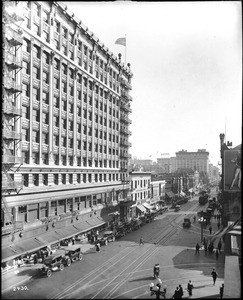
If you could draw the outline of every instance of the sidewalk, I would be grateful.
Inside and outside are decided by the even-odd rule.
[[[2,286],[1,290],[2,294],[14,289],[15,287],[19,287],[25,285],[25,284],[39,273],[39,268],[40,268],[44,265],[41,263],[37,263],[39,264],[30,264],[19,268],[15,268],[2,273],[1,280],[1,286]],[[81,245],[82,253],[86,253],[90,251],[95,248],[95,245],[92,245],[88,243],[86,244],[79,244]]]

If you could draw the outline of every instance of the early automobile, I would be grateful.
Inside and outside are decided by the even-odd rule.
[[[98,237],[97,241],[101,244],[99,245],[107,245],[109,241],[110,242],[115,241],[115,232],[113,231],[105,231],[102,236],[98,236]]]
[[[191,222],[189,218],[185,218],[183,223],[183,227],[185,228],[189,228],[191,226]]]
[[[52,254],[45,258],[44,263],[43,261],[43,266],[40,270],[41,275],[45,275],[49,278],[52,274],[52,272],[58,270],[63,271],[64,267],[64,264],[66,264],[65,253],[65,251],[63,250],[57,250],[56,252]]]
[[[72,262],[74,262],[78,260],[82,260],[83,256],[82,257],[81,246],[80,244],[74,244],[74,245],[63,247],[63,248],[65,251],[65,262],[67,266],[70,266]]]
[[[180,210],[180,205],[176,205],[174,211],[176,212]]]

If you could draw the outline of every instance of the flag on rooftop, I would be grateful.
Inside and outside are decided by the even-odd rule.
[[[115,45],[116,44],[122,45],[126,47],[126,37],[122,37],[124,38],[119,38],[115,41]]]

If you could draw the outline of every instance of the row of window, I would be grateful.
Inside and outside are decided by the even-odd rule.
[[[60,146],[65,147],[73,148],[74,146],[74,139],[72,138],[68,138],[65,136],[58,137],[60,136],[56,135],[55,135],[51,138],[53,139],[53,143],[55,146],[59,146],[59,142],[60,142]],[[80,151],[83,147],[83,150],[87,150],[92,151],[92,142],[82,141],[79,138],[77,141],[77,147]],[[107,153],[107,146],[102,144],[98,145],[98,143],[94,143],[94,151],[97,152],[101,153],[102,152]],[[22,140],[25,141],[30,142],[30,129],[24,128],[22,128]],[[31,141],[36,143],[40,143],[40,131],[36,131],[32,130]],[[119,143],[119,139],[118,135],[112,135],[109,133],[109,137],[108,141],[111,142],[118,144]],[[45,132],[42,132],[42,143],[47,144],[49,144],[49,133]],[[108,152],[109,154],[118,155],[118,149],[110,148],[108,148]],[[107,140],[107,135],[105,131],[104,133],[104,137],[103,142],[105,143]],[[92,135],[92,130],[89,130],[87,135],[91,137]],[[99,137],[101,140],[103,137],[103,135],[101,131]],[[98,138],[98,131],[95,131],[95,137]],[[48,124],[48,120],[46,118],[44,123],[43,121],[43,124]],[[38,118],[34,117],[33,116],[33,121],[38,121]],[[80,128],[78,128],[78,133],[81,133]],[[63,126],[61,130],[66,130]],[[84,130],[84,134],[86,135],[86,130]]]
[[[18,207],[17,221],[29,222],[46,217],[60,215],[64,213],[76,211],[76,210],[80,211],[89,207],[91,207],[107,202],[105,201],[109,198],[109,194],[104,193],[98,194],[78,197],[59,200],[54,200],[49,202],[49,203],[45,201],[40,203],[34,204],[23,205]],[[114,200],[117,200],[117,194],[113,194]],[[11,213],[14,215],[14,208]]]
[[[67,111],[67,107],[70,113],[74,113],[74,104],[69,102],[69,104],[66,99],[62,99],[61,102],[61,106],[63,111]],[[40,89],[36,87],[32,87],[32,99],[36,101],[40,101]],[[119,114],[119,107],[113,108],[110,105],[108,111],[109,115],[114,117],[116,117],[118,122]],[[28,97],[29,99],[30,95],[30,85],[23,82],[22,87],[22,95]],[[106,114],[107,112],[107,104],[103,104],[101,101],[99,104],[99,100],[95,100],[95,108],[100,108],[100,114],[103,110]],[[49,103],[50,96],[48,92],[44,91],[42,93],[42,102],[46,104],[50,104]],[[60,107],[60,98],[56,95],[54,95],[53,101],[53,105],[54,107],[59,109]],[[87,111],[89,114],[89,119],[92,120],[92,110],[87,110],[85,107],[83,110],[83,117],[87,119]],[[82,117],[82,109],[78,106],[77,111],[78,116]],[[74,87],[70,87],[70,91],[69,95],[74,97]],[[92,108],[93,104],[93,100],[91,95],[89,95],[89,104]],[[83,95],[83,102],[87,104],[87,95],[85,92]],[[67,85],[63,85],[62,90],[63,93],[67,93]],[[77,99],[81,101],[81,91],[77,91]],[[98,124],[98,116],[96,113],[95,118],[95,120]],[[103,117],[104,116],[100,115],[100,122],[102,125],[102,121]],[[104,125],[106,125],[106,118],[104,118]],[[54,79],[54,83],[55,85],[55,81],[59,81],[59,79]]]
[[[119,80],[119,75],[116,71],[111,68],[108,73],[107,64],[103,64],[105,65],[104,69],[97,67],[103,65],[102,60],[97,56],[96,57],[95,74],[96,78],[108,85],[108,75],[109,73],[109,87],[115,91],[119,93],[119,87],[120,89]],[[93,58],[92,50],[89,50],[89,57],[86,56],[87,50],[87,46],[84,46],[84,51],[80,50],[77,51],[77,59],[78,65],[82,67],[91,74],[93,74]],[[61,42],[59,34],[55,34],[54,43],[56,49],[59,50],[66,56],[68,55],[69,58],[74,61],[74,46],[66,42],[68,41],[64,38],[62,42]],[[49,43],[50,33],[49,35],[50,29],[49,25],[44,24],[42,34],[45,40],[45,41]],[[40,59],[41,57],[41,51],[39,46],[35,45],[33,47],[33,57]],[[25,39],[22,47],[24,51],[30,53],[31,49],[29,40]],[[33,23],[33,32],[40,36],[41,34],[41,29],[40,24]],[[50,60],[50,55],[44,51],[43,60],[44,63],[49,64]],[[60,62],[58,59],[54,59],[54,67],[58,70],[60,70]],[[62,64],[62,69],[65,74],[67,74],[67,65]],[[72,70],[70,74],[70,78],[74,78],[74,71]],[[78,43],[78,47],[82,49],[82,43],[80,40]],[[47,30],[44,29],[47,27]]]
[[[43,185],[47,185],[53,182],[56,185],[61,184],[73,184],[73,174],[61,174],[61,178],[59,182],[59,174],[53,174],[53,181],[51,179],[50,183],[48,179],[48,174],[31,174],[32,178],[32,181],[35,186],[39,186],[40,185],[40,181],[42,181]],[[118,181],[119,179],[119,174],[94,174],[94,181],[97,182],[102,182],[107,180],[112,181]],[[25,187],[29,187],[29,180],[30,174],[23,174],[22,176],[22,180]],[[92,174],[83,174],[83,183],[92,183]],[[76,174],[77,176],[77,183],[81,183],[81,174]]]
[[[142,180],[132,180],[131,183],[131,188],[134,189],[132,188],[137,188],[139,185],[142,189],[142,187],[147,187],[145,186],[149,187],[150,185],[150,180],[144,179],[145,180],[140,179]]]
[[[100,159],[100,160],[95,159],[94,162],[94,167],[92,164],[92,159],[87,158],[83,153],[82,157],[77,156],[77,166],[81,166],[86,167],[93,167],[108,168],[106,167],[113,168],[119,168],[119,163],[118,158],[117,158],[113,160]],[[63,165],[67,166],[68,165],[73,166],[73,156],[60,155],[60,159],[58,154],[54,154],[53,157],[55,166],[56,165]],[[30,163],[30,156],[29,151],[23,151],[22,153],[23,161],[26,165]],[[39,152],[33,152],[32,155],[32,163],[36,164],[40,164],[40,156]],[[42,159],[43,164],[49,165],[49,157],[47,153],[42,153],[41,157]]]
[[[131,198],[133,202],[134,201],[145,199],[151,196],[148,195],[150,194],[149,191],[144,192],[146,191],[138,193],[131,194]]]

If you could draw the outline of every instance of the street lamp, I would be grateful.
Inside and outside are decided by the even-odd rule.
[[[200,217],[198,221],[201,223],[201,242],[203,242],[203,227],[206,222],[206,219],[203,217],[201,217],[201,219]]]

